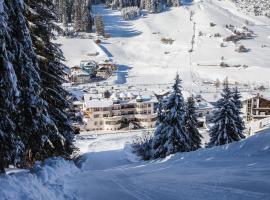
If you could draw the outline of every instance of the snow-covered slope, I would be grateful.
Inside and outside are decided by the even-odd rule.
[[[190,6],[189,4],[178,8],[172,8],[164,12],[157,14],[144,14],[144,16],[136,20],[130,21],[123,21],[119,12],[106,9],[101,6],[95,6],[93,9],[94,12],[103,14],[107,32],[113,37],[107,40],[102,44],[110,52],[114,60],[120,65],[132,67],[129,71],[128,76],[128,83],[132,84],[139,83],[166,83],[171,82],[174,77],[177,70],[189,87],[192,87],[192,82],[203,80],[215,80],[218,78],[221,80],[228,76],[230,80],[248,84],[256,81],[269,86],[270,61],[270,20],[265,17],[248,16],[240,12],[234,4],[230,1],[214,1],[207,0],[203,1],[195,1]],[[225,43],[226,47],[220,47],[224,38],[232,34],[229,30],[225,28],[225,24],[231,24],[238,28],[246,26],[255,33],[254,39],[242,40],[235,44],[231,42]],[[196,22],[195,31],[195,39],[194,50],[191,54],[188,52],[191,48],[191,41],[193,34],[193,26]],[[222,61],[231,65],[245,65],[249,67],[235,67],[223,68],[219,66]],[[245,53],[239,53],[234,50],[242,44],[251,51]],[[160,42],[162,38],[172,38],[174,41],[171,45]],[[192,10],[195,13],[192,20],[190,20],[190,14]],[[214,37],[215,33],[219,33],[222,37]],[[212,21],[216,26],[209,26]]]
[[[84,152],[87,152],[86,143],[89,152],[85,154],[80,170],[70,163],[60,160],[49,161],[45,166],[31,174],[24,172],[0,178],[0,199],[12,199],[16,200],[35,199],[63,199],[82,200],[86,199],[105,200],[119,200],[117,199],[130,200],[136,199],[145,200],[161,200],[165,199],[172,200],[178,199],[193,200],[203,199],[208,200],[224,199],[237,200],[254,200],[258,199],[263,200],[270,200],[270,129],[261,133],[240,142],[210,149],[201,149],[195,152],[177,154],[160,160],[148,162],[138,162],[132,163],[127,158],[123,147],[126,142],[131,140],[132,135],[128,134],[104,135],[97,138],[88,136],[84,138]],[[76,143],[82,145],[82,139]]]

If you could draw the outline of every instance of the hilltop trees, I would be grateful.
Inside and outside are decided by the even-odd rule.
[[[63,23],[63,26],[66,27],[68,26],[68,23],[74,23],[74,27],[73,27],[75,31],[81,31],[88,32],[92,31],[92,27],[93,23],[91,12],[92,5],[91,0],[55,0],[52,2],[51,0],[51,4],[55,5],[51,8],[55,12],[56,16],[56,20]]]
[[[163,6],[166,5],[160,0],[141,0],[140,4],[140,8],[143,9],[145,9],[151,13],[157,13],[162,11],[163,10]]]
[[[96,33],[99,35],[104,36],[105,34],[104,26],[103,17],[100,15],[96,15],[95,18],[95,23]]]
[[[241,102],[239,102],[239,98],[240,98],[239,94],[236,89],[236,91],[234,95],[233,95],[228,85],[228,82],[225,82],[223,91],[221,95],[221,99],[219,99],[215,107],[215,114],[213,120],[214,125],[211,127],[210,132],[210,142],[208,143],[208,147],[210,147],[227,144],[232,142],[234,141],[238,141],[244,138],[243,131],[243,124],[240,115],[240,108]]]
[[[88,32],[92,31],[92,23],[91,8],[91,1],[89,0],[75,0],[74,5],[74,30],[77,31],[81,31]]]

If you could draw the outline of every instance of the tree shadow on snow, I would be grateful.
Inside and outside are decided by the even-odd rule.
[[[183,0],[181,1],[182,5],[189,6],[187,5],[192,5],[193,4],[193,0]]]
[[[81,168],[84,170],[103,170],[115,168],[125,165],[130,164],[130,161],[128,161],[122,149],[118,150],[104,151],[99,152],[95,152],[85,153],[82,157],[83,162],[81,164]]]
[[[105,53],[108,57],[113,57],[113,55],[105,48],[107,47],[102,46],[104,45],[99,44],[99,46]]]
[[[115,84],[124,84],[128,81],[126,79],[128,75],[128,71],[132,68],[125,65],[118,65],[117,68],[118,66],[118,71],[116,72],[117,74],[117,78],[115,82]]]
[[[112,15],[115,11],[110,10],[112,9],[104,8],[103,5],[93,6],[93,10],[95,14],[99,14],[103,16],[105,25],[105,31],[111,35],[111,37],[132,37],[137,36],[141,34],[141,32],[136,30],[132,27],[132,24],[127,21],[123,20],[122,16],[120,15]]]

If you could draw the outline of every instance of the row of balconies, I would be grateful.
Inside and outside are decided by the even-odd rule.
[[[153,103],[148,103],[146,104],[132,104],[120,105],[116,107],[112,107],[96,108],[89,108],[90,111],[97,112],[107,111],[114,110],[129,109],[148,109],[146,108],[150,109],[154,107]]]

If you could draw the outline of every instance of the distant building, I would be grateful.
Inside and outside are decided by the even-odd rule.
[[[198,127],[201,128],[206,128],[206,120],[209,115],[210,115],[213,110],[213,105],[205,100],[199,95],[195,97],[196,115],[197,113]]]
[[[83,60],[85,61],[81,61],[80,66],[83,70],[87,72],[91,77],[95,77],[97,73],[97,69],[98,67],[96,62],[92,60]]]
[[[102,61],[98,63],[97,76],[101,77],[106,79],[107,78],[111,76],[113,72],[117,70],[117,66],[110,60],[104,60],[106,61]]]
[[[80,84],[89,83],[91,80],[91,76],[84,70],[80,67],[79,66],[75,66],[71,68],[71,73],[69,78],[71,82],[75,83],[76,84]]]
[[[255,95],[255,96],[247,98],[242,101],[243,105],[243,109],[244,117],[247,122],[256,120],[260,120],[265,118],[270,117],[270,98],[259,94]]]
[[[146,95],[136,94],[129,92],[121,92],[119,93],[114,93],[108,98],[104,98],[96,97],[92,94],[86,94],[84,97],[84,105],[83,109],[84,113],[84,121],[86,124],[86,130],[93,131],[102,130],[107,131],[111,131],[118,130],[124,128],[129,128],[133,127],[142,128],[154,128],[157,115],[155,112],[154,108],[157,101],[156,97],[153,95]]]

